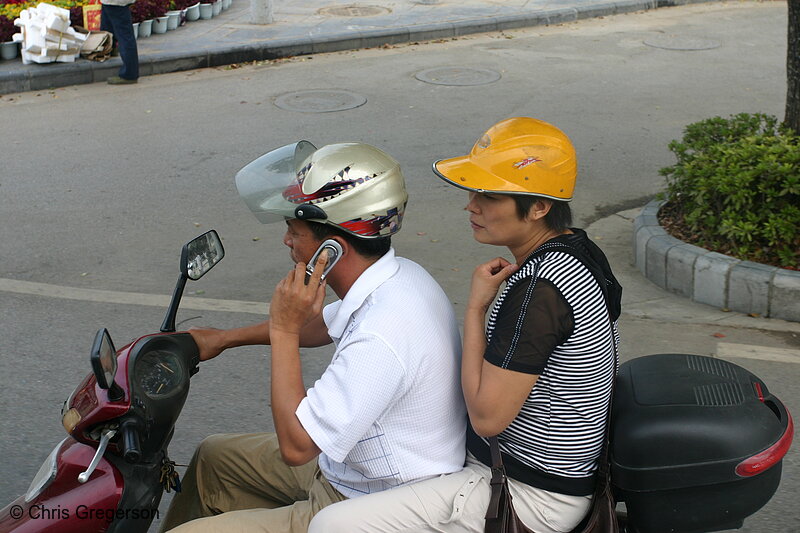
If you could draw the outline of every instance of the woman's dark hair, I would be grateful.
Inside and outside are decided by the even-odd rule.
[[[544,199],[552,203],[550,210],[544,218],[545,224],[551,229],[558,232],[562,232],[572,225],[572,215],[569,202],[548,199]],[[521,220],[525,218],[535,202],[542,199],[541,197],[525,195],[512,195],[516,205],[517,215]]]
[[[313,235],[320,240],[324,240],[334,236],[340,237],[350,244],[359,255],[370,258],[379,258],[389,251],[391,244],[391,236],[372,238],[359,238],[349,233],[334,226],[317,222],[307,221]]]

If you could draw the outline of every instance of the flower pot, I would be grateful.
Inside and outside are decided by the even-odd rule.
[[[150,36],[152,32],[152,28],[153,20],[151,19],[140,22],[139,29],[139,35],[138,33],[139,38],[145,38]]]
[[[200,4],[198,3],[192,6],[191,6],[186,9],[186,21],[197,21],[200,17]]]
[[[212,4],[213,16],[215,16],[219,15],[222,9],[222,4],[221,0],[218,0]]]
[[[133,27],[134,39],[138,39],[139,35],[139,29],[140,23],[137,22],[132,24]]]
[[[213,14],[213,7],[211,3],[200,3],[199,8],[199,14],[201,19],[207,20],[212,18]]]
[[[222,10],[226,10],[231,6],[232,2],[232,0],[221,0],[222,2]]]
[[[17,58],[19,49],[19,43],[12,41],[0,43],[0,57],[4,60],[9,60]]]
[[[180,9],[175,11],[168,11],[167,14],[168,19],[167,22],[167,30],[169,31],[177,29],[177,27],[180,25],[181,13]]]
[[[157,34],[161,34],[166,33],[167,29],[168,17],[163,15],[162,17],[158,17],[154,20],[152,29],[153,33]]]

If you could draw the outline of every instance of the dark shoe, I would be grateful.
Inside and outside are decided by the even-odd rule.
[[[107,83],[113,85],[136,84],[138,80],[136,79],[127,79],[117,76],[113,76],[107,79]]]

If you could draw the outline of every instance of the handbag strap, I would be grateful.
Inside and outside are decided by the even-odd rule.
[[[500,450],[499,445],[498,436],[493,436],[488,438],[490,446],[490,450],[492,462],[492,470],[498,469],[502,469],[504,473],[504,467]]]
[[[599,494],[608,487],[610,480],[609,456],[611,424],[613,401],[616,383],[616,370],[615,372],[608,404],[608,408],[602,449],[598,461],[598,478],[597,480],[595,494]],[[615,369],[619,362],[619,357],[614,327],[614,323],[609,312],[609,317],[612,339],[612,345],[614,353],[614,359]]]
[[[497,436],[493,436],[488,438],[492,460],[492,468],[491,466],[492,476],[490,482],[491,492],[490,499],[485,519],[490,520],[498,518],[500,514],[501,497],[503,488],[507,483],[507,478],[501,455]]]

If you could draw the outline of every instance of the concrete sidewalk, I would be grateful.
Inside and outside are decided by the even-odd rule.
[[[582,19],[686,4],[707,2],[713,0],[505,0],[500,1],[483,0],[376,0],[365,3],[337,0],[322,5],[312,0],[277,0],[274,4],[274,23],[267,25],[250,25],[250,0],[235,0],[230,8],[212,19],[189,22],[175,30],[141,39],[137,41],[141,76],[299,55],[373,47],[389,44],[450,38],[468,34],[568,22]],[[102,63],[80,59],[74,63],[40,64],[23,65],[20,59],[0,61],[0,94],[38,90],[103,81],[117,73],[121,61],[116,57]]]
[[[634,208],[600,219],[588,226],[586,230],[601,247],[613,266],[615,275],[623,286],[623,321],[640,320],[650,321],[664,330],[674,327],[676,333],[680,331],[681,324],[714,328],[729,331],[740,330],[743,343],[756,329],[765,332],[786,332],[787,347],[800,348],[800,323],[733,312],[696,302],[678,294],[662,289],[644,277],[635,264],[632,248],[634,220],[642,208]],[[694,347],[695,351],[710,354],[714,353],[718,337],[708,337],[708,346]],[[641,339],[633,344],[646,345],[649,333],[633,332],[641,335]],[[666,341],[676,343],[676,338],[667,336]],[[799,351],[792,361],[800,363]]]

